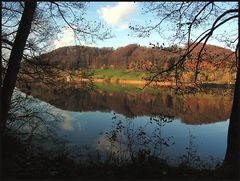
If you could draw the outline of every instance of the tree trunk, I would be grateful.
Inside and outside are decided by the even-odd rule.
[[[2,71],[2,59],[1,57],[0,64],[0,111],[2,110],[2,102],[1,104],[2,98],[2,74],[3,76]],[[2,134],[1,136],[2,131],[0,134],[0,147],[1,145],[0,152],[0,161],[1,159],[0,168],[1,172],[0,173],[0,178],[2,178],[2,169],[3,171],[2,166],[2,159],[3,161],[2,156]],[[2,16],[2,2],[0,2],[0,7],[1,5],[0,12]],[[2,112],[0,112],[0,122],[2,121]]]
[[[11,52],[8,64],[7,72],[4,79],[3,83],[1,101],[1,116],[2,114],[1,123],[1,133],[2,135],[4,131],[6,126],[6,122],[8,118],[8,112],[10,108],[11,98],[16,84],[17,76],[18,73],[20,68],[20,63],[22,59],[24,49],[28,36],[30,32],[32,22],[37,3],[36,1],[27,1],[26,0],[24,9],[18,29],[14,43]]]
[[[237,76],[235,84],[234,96],[233,100],[232,109],[230,117],[228,132],[227,147],[226,153],[223,165],[224,172],[225,176],[230,177],[239,178],[239,173],[240,145],[240,98],[240,94],[239,96],[240,90],[240,66],[239,55],[238,57],[238,65]]]
[[[0,110],[2,110],[2,106],[1,102],[2,98],[2,78],[3,74],[2,69],[2,59],[1,57],[0,64]],[[0,2],[0,7],[1,5],[0,12],[2,15],[2,2]],[[2,115],[0,111],[0,122],[2,119]]]

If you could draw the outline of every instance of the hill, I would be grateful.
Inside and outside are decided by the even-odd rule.
[[[59,48],[41,56],[41,60],[55,66],[72,71],[75,71],[85,67],[93,69],[104,69],[108,68],[115,69],[129,69],[135,71],[144,71],[147,69],[155,70],[164,69],[170,66],[177,61],[179,56],[184,53],[184,48],[175,46],[168,47],[154,48],[145,47],[135,44],[131,44],[124,47],[120,47],[115,50],[112,48],[103,48],[76,46],[72,46]],[[228,49],[212,45],[206,45],[203,51],[199,68],[200,68],[200,79],[204,81],[214,82],[220,80],[225,82],[225,83],[234,81],[235,75],[235,69],[234,52]],[[202,46],[200,43],[187,59],[185,66],[188,70],[194,70],[198,53]],[[194,75],[192,72],[186,71],[184,74],[184,79],[191,81]]]

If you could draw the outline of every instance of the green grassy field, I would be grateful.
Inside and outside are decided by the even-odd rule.
[[[144,80],[144,76],[145,77],[149,76],[149,72],[143,71],[138,71],[127,69],[115,69],[108,68],[104,69],[89,69],[93,76],[92,78],[96,79],[100,79],[123,80]],[[203,78],[207,76],[208,77],[212,77],[211,79],[207,80],[202,80],[203,83],[207,83],[220,84],[227,83],[225,84],[232,82],[229,80],[233,80],[234,79],[234,75],[232,75],[228,72],[216,71],[210,71],[202,70],[199,75],[200,76]],[[213,80],[217,78],[219,79],[217,80]]]
[[[141,80],[142,78],[146,73],[145,73],[142,71],[137,71],[125,69],[91,69],[91,71],[93,74],[93,78],[100,79],[113,79],[130,80]]]

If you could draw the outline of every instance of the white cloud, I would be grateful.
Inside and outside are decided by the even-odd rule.
[[[55,40],[54,42],[55,48],[57,48],[65,46],[75,45],[74,33],[72,29],[69,27],[63,29],[61,37],[59,39],[61,40]]]
[[[103,20],[105,20],[108,25],[112,26],[116,26],[121,29],[127,29],[131,17],[135,12],[137,8],[137,7],[136,3],[132,2],[118,2],[116,6],[108,6],[101,8],[98,11],[98,12]]]
[[[59,40],[55,40],[53,44],[54,44],[55,48],[55,49],[60,47],[67,46],[72,46],[76,45],[76,42],[78,46],[79,44],[79,40],[77,39],[75,39],[74,32],[71,27],[66,27],[65,29],[64,27],[61,33],[61,36],[59,36]],[[81,42],[81,45],[88,46],[96,46],[93,44],[89,43]]]

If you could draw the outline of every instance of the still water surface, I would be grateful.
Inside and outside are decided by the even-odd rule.
[[[130,154],[130,150],[137,150],[141,149],[149,150],[153,153],[163,158],[167,158],[170,163],[178,163],[180,159],[190,151],[201,159],[206,161],[212,159],[216,161],[220,161],[224,159],[227,143],[227,134],[231,104],[231,95],[227,94],[225,90],[214,90],[214,93],[202,93],[183,95],[176,95],[169,89],[162,89],[159,91],[148,89],[143,91],[136,86],[98,84],[94,90],[83,90],[75,86],[68,87],[64,90],[52,89],[41,85],[35,85],[32,89],[32,96],[36,98],[36,102],[47,103],[52,105],[53,112],[62,117],[62,121],[49,123],[56,131],[58,136],[62,137],[68,141],[67,145],[70,147],[77,147],[81,149],[92,150],[97,150],[103,153],[114,153],[121,154],[126,157]]]

